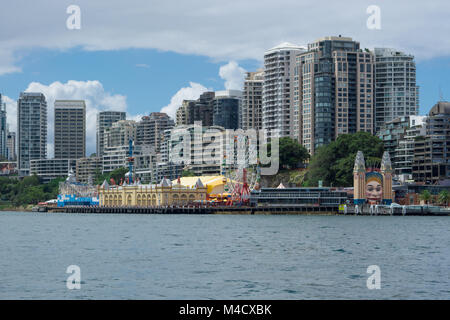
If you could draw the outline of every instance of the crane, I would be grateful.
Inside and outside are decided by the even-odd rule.
[[[133,156],[133,140],[131,139],[129,139],[129,152],[127,160],[128,161],[129,171],[128,180],[128,184],[132,184],[134,179],[133,178],[133,167],[135,158]]]

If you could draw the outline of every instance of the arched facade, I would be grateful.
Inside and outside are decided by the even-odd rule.
[[[177,184],[174,187],[169,180],[163,181],[157,185],[114,186],[100,187],[99,194],[100,206],[107,207],[131,207],[136,206],[140,207],[161,206],[182,206],[202,202],[206,203],[207,188],[201,184],[193,187],[188,187]]]

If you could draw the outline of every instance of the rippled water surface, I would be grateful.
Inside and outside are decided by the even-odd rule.
[[[313,216],[165,215],[83,215],[0,212],[0,299],[348,299],[450,299],[450,217],[389,217]],[[67,275],[66,270],[69,265],[78,265],[81,270],[81,290],[68,290],[66,286]],[[378,265],[381,270],[381,290],[367,290],[368,265]]]

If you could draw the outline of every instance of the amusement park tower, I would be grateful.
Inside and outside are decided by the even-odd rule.
[[[393,198],[392,183],[392,173],[393,171],[389,154],[387,151],[385,151],[382,158],[380,171],[383,177],[383,204],[391,205],[390,204],[392,203],[394,196]]]
[[[365,177],[366,171],[364,157],[362,151],[358,151],[356,157],[354,167],[354,204],[361,204],[365,203],[366,196],[365,195],[365,189],[366,181]]]

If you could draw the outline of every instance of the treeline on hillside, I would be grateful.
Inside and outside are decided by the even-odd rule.
[[[279,172],[273,176],[266,176],[262,177],[263,186],[268,187],[275,187],[280,183],[294,185],[300,187],[317,187],[322,180],[322,186],[349,187],[353,185],[353,167],[357,151],[362,151],[366,162],[366,166],[374,165],[379,167],[384,149],[383,142],[377,137],[365,132],[360,132],[352,134],[345,134],[341,135],[334,141],[318,148],[312,157],[308,154],[307,150],[296,141],[289,138],[281,138],[279,142],[280,147],[279,152],[280,165]],[[309,160],[305,171],[303,164]],[[267,150],[271,150],[269,145]]]
[[[283,137],[279,139],[279,151],[278,155],[273,155],[279,157],[280,170],[286,170],[295,169],[301,167],[305,161],[309,159],[310,156],[306,148],[300,144],[297,140],[292,139],[289,137]],[[272,155],[272,146],[270,142],[267,146],[268,156],[271,157]],[[270,167],[270,164],[266,165]]]
[[[4,206],[24,206],[57,198],[59,186],[60,182],[65,180],[64,178],[60,178],[53,180],[46,184],[42,183],[36,175],[26,177],[21,180],[5,177],[0,177],[0,203]]]
[[[341,135],[333,142],[319,148],[311,159],[305,179],[304,186],[313,187],[318,185],[318,181],[321,180],[324,186],[347,187],[353,186],[353,170],[355,158],[358,151],[362,151],[366,162],[366,167],[371,164],[380,164],[384,149],[383,142],[377,137],[365,132],[359,132],[352,134],[345,134]]]
[[[111,178],[112,179],[113,179],[115,184],[120,184],[120,183],[125,181],[125,174],[130,170],[127,168],[124,167],[113,170],[112,172],[107,173],[103,173],[103,174],[98,170],[93,184],[100,185],[105,181],[105,179],[108,184],[112,184]]]
[[[15,207],[31,205],[57,198],[59,191],[59,183],[66,180],[64,177],[53,180],[45,184],[35,175],[26,177],[20,180],[16,178],[0,177],[0,208]],[[112,177],[117,182],[123,181],[125,174],[129,170],[126,168],[119,168],[110,173],[103,174],[99,173],[96,177],[95,183],[100,184],[105,180],[107,180],[109,184]]]

